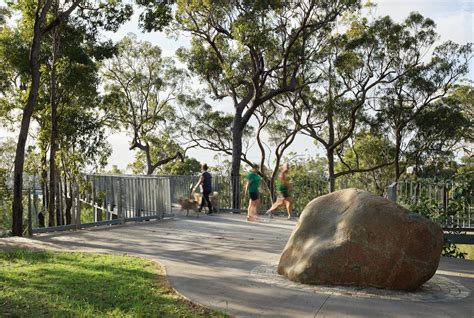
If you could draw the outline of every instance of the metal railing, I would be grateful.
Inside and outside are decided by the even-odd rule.
[[[170,188],[170,179],[166,177],[148,176],[99,175],[85,175],[79,183],[68,189],[67,196],[62,189],[64,185],[60,183],[54,220],[50,220],[46,205],[46,196],[38,182],[27,183],[23,194],[24,216],[25,224],[29,234],[84,228],[105,225],[121,224],[127,222],[154,219],[161,219],[168,215],[172,212]],[[11,225],[11,218],[8,214],[11,209],[12,193],[11,187],[0,188],[0,215],[6,224],[0,224],[6,231]],[[67,212],[69,217],[64,218]],[[47,224],[54,224],[52,227]]]
[[[94,222],[106,220],[111,220],[119,217],[126,219],[146,218],[151,216],[161,218],[172,211],[171,200],[170,180],[168,177],[150,176],[107,175],[94,175],[85,175],[86,182],[81,195],[81,201],[90,205],[93,209]]]
[[[446,228],[456,227],[462,229],[474,229],[474,208],[473,204],[474,190],[474,175],[464,175],[448,180],[420,179],[416,180],[402,180],[395,184],[390,185],[397,191],[393,194],[397,202],[409,208],[417,204],[424,204],[427,209],[431,210],[433,220]],[[389,192],[393,193],[394,189]]]
[[[180,197],[191,197],[191,189],[197,182],[200,176],[151,176],[105,175],[94,174],[84,176],[80,183],[74,187],[72,193],[69,188],[68,196],[71,214],[71,224],[65,224],[64,219],[66,204],[66,197],[60,193],[59,208],[62,222],[55,227],[41,228],[41,223],[49,224],[45,200],[38,178],[30,178],[25,188],[23,200],[25,215],[29,212],[30,231],[35,233],[61,229],[81,228],[109,224],[115,224],[146,219],[160,219],[171,213],[174,205],[178,204]],[[402,180],[388,187],[384,195],[409,208],[418,202],[429,200],[432,207],[438,207],[439,214],[432,219],[446,228],[454,226],[464,229],[474,229],[474,212],[472,203],[473,193],[472,178],[467,181],[456,178],[448,181],[439,181],[430,179],[412,180]],[[217,198],[219,211],[232,211],[233,183],[238,188],[241,210],[246,209],[249,199],[245,192],[246,176],[234,178],[218,175],[212,175],[213,190]],[[290,180],[292,184],[293,211],[297,216],[312,199],[328,192],[327,180],[307,176],[303,178]],[[0,188],[0,216],[7,220],[11,205],[11,188]],[[262,180],[260,188],[261,204],[259,213],[263,213],[271,206],[272,200],[271,191]],[[340,182],[338,188],[361,186]]]
[[[240,207],[239,211],[243,211],[248,207],[249,197],[245,190],[245,185],[247,180],[246,176],[234,177],[218,175],[212,175],[212,185],[213,191],[218,198],[219,202],[219,209],[222,211],[236,211],[232,207],[233,185],[239,190],[238,197],[240,201]],[[291,191],[293,202],[293,210],[296,215],[301,212],[308,202],[321,195],[328,193],[328,184],[326,180],[314,179],[296,180],[292,183]],[[172,203],[176,204],[180,198],[191,196],[191,189],[197,182],[200,176],[170,176]],[[267,184],[261,179],[259,188],[260,202],[259,212],[263,214],[272,204],[277,194],[273,190],[273,201],[272,198],[272,192]]]

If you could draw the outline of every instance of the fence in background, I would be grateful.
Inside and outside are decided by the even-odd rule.
[[[438,223],[446,231],[445,236],[452,242],[458,244],[474,244],[474,209],[473,205],[474,189],[474,175],[470,174],[455,177],[449,180],[442,180],[444,181],[430,179],[408,180],[403,180],[393,184],[388,187],[388,197],[412,210],[430,217],[434,221]]]
[[[235,211],[232,207],[232,184],[234,183],[239,190],[240,206],[242,208],[237,211],[244,211],[248,204],[249,196],[245,191],[246,177],[232,177],[217,175],[212,175],[212,181],[213,191],[218,198],[219,206],[219,210],[224,211]],[[314,180],[310,182],[309,181],[294,183],[292,188],[293,196],[293,207],[294,213],[299,214],[309,201],[323,194],[328,193],[326,180]],[[171,199],[172,203],[177,204],[180,198],[192,197],[191,191],[193,187],[199,181],[199,176],[170,176]],[[260,192],[260,213],[265,211],[272,205],[272,198],[269,187],[261,180],[259,192]]]
[[[433,220],[445,227],[457,227],[461,229],[474,229],[474,207],[472,202],[474,195],[474,185],[473,176],[462,176],[445,181],[441,181],[429,179],[409,180],[403,180],[389,186],[389,196],[398,203],[408,207],[418,207],[430,213]]]
[[[59,193],[53,222],[50,221],[47,209],[45,192],[38,183],[26,183],[23,199],[26,227],[29,234],[86,228],[105,225],[121,224],[128,222],[163,218],[172,212],[170,188],[170,179],[166,177],[145,176],[86,175],[79,184],[68,188],[67,194],[63,184],[59,183]],[[10,219],[5,214],[11,209],[12,188],[0,188],[0,207],[5,215],[2,219]],[[56,226],[47,226],[52,223]]]
[[[166,214],[171,213],[171,202],[170,179],[166,177],[150,176],[97,175],[89,175],[85,176],[86,182],[84,188],[81,192],[81,202],[91,206],[93,210],[92,213],[94,222],[119,218],[127,220],[136,219],[162,218]]]
[[[49,223],[46,206],[46,202],[41,185],[36,178],[28,178],[25,183],[24,197],[23,201],[25,214],[30,216],[27,220],[31,234],[59,230],[83,228],[104,225],[121,224],[125,222],[153,219],[161,219],[172,212],[173,206],[177,206],[180,198],[191,196],[191,189],[198,182],[199,176],[149,176],[103,175],[85,175],[79,186],[75,186],[64,195],[63,186],[60,187],[60,198],[57,212],[61,222],[52,222],[60,226],[48,227],[40,227]],[[457,178],[447,181],[439,181],[424,179],[415,181],[403,180],[388,187],[384,195],[409,208],[417,204],[426,204],[435,211],[433,219],[445,228],[457,228],[463,230],[474,230],[474,211],[472,206],[473,190],[472,174],[466,179]],[[235,179],[224,176],[213,175],[213,189],[216,193],[219,211],[232,211],[232,182],[239,188],[241,207],[246,209],[249,199],[245,191],[246,177]],[[294,213],[298,215],[311,200],[328,192],[327,182],[323,179],[292,180],[292,193]],[[6,214],[11,208],[11,188],[0,189],[0,213]],[[262,182],[260,187],[261,201],[260,213],[270,207],[272,201],[269,188]],[[351,184],[340,184],[339,188],[351,187]],[[70,224],[66,224],[66,215],[70,218]]]

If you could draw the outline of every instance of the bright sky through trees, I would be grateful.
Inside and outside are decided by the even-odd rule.
[[[390,15],[395,21],[400,21],[413,11],[417,11],[426,17],[433,19],[436,23],[441,42],[449,40],[462,44],[469,42],[474,42],[473,32],[474,28],[474,6],[473,1],[465,0],[377,0],[373,2],[378,6],[373,10],[374,16]],[[138,14],[134,14],[133,19],[125,24],[115,33],[109,32],[104,33],[104,38],[110,38],[115,42],[119,41],[129,33],[135,33],[139,40],[145,40],[161,47],[164,56],[173,56],[178,47],[189,46],[189,38],[182,36],[175,38],[169,38],[162,32],[143,33],[138,27]],[[108,137],[114,151],[109,159],[107,170],[114,164],[124,171],[129,163],[134,160],[134,152],[129,150],[129,138],[123,133],[117,133]],[[308,154],[313,155],[322,153],[313,143],[310,139],[299,135],[289,149],[300,154]],[[215,162],[214,157],[215,153],[192,149],[186,154],[211,165]],[[474,80],[474,61],[471,59],[468,79]],[[17,138],[17,132],[12,133],[4,131],[0,126],[0,136],[9,136]],[[224,109],[231,108],[225,101],[216,107]],[[5,4],[5,0],[0,0],[0,6]]]

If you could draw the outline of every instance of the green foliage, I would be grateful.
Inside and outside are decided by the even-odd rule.
[[[26,317],[35,315],[45,317],[209,317],[226,317],[226,315],[191,304],[176,295],[167,282],[163,268],[150,261],[132,257],[122,256],[74,253],[46,252],[32,252],[25,249],[8,252],[0,252],[0,300],[2,304],[2,314],[9,316],[19,316]]]
[[[7,18],[10,17],[10,13],[8,9],[9,8],[4,7],[0,7],[0,26],[1,26],[6,23]]]
[[[409,201],[408,206],[411,211],[424,216],[438,223],[444,224],[451,229],[448,233],[457,234],[461,234],[463,233],[456,222],[456,214],[464,215],[469,212],[468,208],[472,203],[474,187],[474,175],[467,174],[458,177],[451,182],[446,182],[445,185],[449,190],[449,200],[445,211],[442,205],[443,203],[428,197],[425,193],[421,193],[417,199]],[[463,258],[467,254],[459,250],[455,244],[446,239],[443,246],[443,256]]]
[[[160,165],[160,161],[173,156],[181,149],[176,140],[180,134],[176,126],[176,111],[172,102],[180,95],[186,75],[183,71],[176,68],[172,59],[161,56],[161,49],[148,42],[141,42],[133,35],[129,35],[118,43],[118,55],[104,62],[102,75],[105,83],[106,94],[104,101],[107,109],[113,116],[111,122],[113,127],[119,129],[123,127],[131,134],[132,138],[130,145],[130,150],[137,149],[144,152],[144,157],[140,157],[146,160],[147,173],[152,173]]]
[[[458,169],[458,173],[461,174],[466,173],[470,173],[470,174],[474,173],[474,157],[470,156],[463,156],[461,159],[461,164]]]
[[[252,80],[252,76],[262,76],[261,90],[258,94],[263,94],[274,88],[281,86],[289,74],[285,66],[295,63],[304,63],[304,57],[310,57],[311,48],[320,44],[321,38],[331,27],[331,23],[341,12],[353,10],[358,6],[358,1],[340,1],[336,4],[321,0],[315,8],[309,3],[273,1],[205,1],[201,0],[191,1],[177,1],[176,21],[180,29],[190,33],[193,37],[190,50],[181,50],[178,54],[192,72],[204,80],[209,86],[209,91],[218,98],[231,95],[240,100],[248,93],[247,84]],[[311,26],[299,26],[302,21],[308,22]],[[267,80],[267,74],[276,79],[275,81]],[[295,24],[290,23],[289,17],[294,18]],[[306,46],[308,56],[304,55],[304,46]],[[306,14],[311,17],[309,20],[302,17]],[[262,72],[255,75],[251,72]],[[306,32],[300,32],[304,28]],[[299,68],[293,69],[298,72]]]
[[[422,57],[429,46],[434,44],[436,39],[435,26],[432,20],[423,18],[418,14],[411,14],[402,25],[411,37],[401,37],[404,42],[400,43],[399,56],[402,67],[394,71],[399,78],[388,85],[381,90],[381,96],[376,117],[382,129],[390,129],[395,137],[398,150],[395,167],[412,164],[418,166],[432,156],[436,157],[451,147],[464,135],[466,119],[460,111],[458,102],[453,98],[447,98],[437,102],[454,88],[454,83],[468,73],[468,65],[472,51],[472,43],[461,45],[448,41],[434,48],[430,61],[424,63]],[[413,61],[415,65],[411,66],[405,62]],[[397,179],[404,170],[399,169]],[[420,133],[411,133],[418,129]]]
[[[128,164],[127,168],[131,170],[133,174],[137,175],[146,174],[147,170],[145,155],[143,152],[135,152],[135,157],[134,161]]]
[[[26,84],[28,81],[29,68],[28,63],[28,44],[19,30],[6,26],[0,29],[0,59],[3,63],[0,63],[0,117],[3,127],[9,126],[14,127],[17,125],[17,113],[14,111],[19,108],[25,97],[26,91]]]
[[[11,188],[14,159],[16,150],[16,141],[11,138],[7,138],[3,139],[0,139],[0,236],[5,235],[11,227],[12,217],[11,213],[12,195],[13,193]],[[24,178],[23,183],[25,189],[31,189],[33,184],[34,178],[33,176],[38,174],[41,168],[41,158],[35,146],[27,147],[24,170],[27,177]],[[27,211],[27,206],[26,191],[24,193],[24,207]],[[27,225],[27,216],[25,213],[24,218],[24,225]]]
[[[76,23],[81,25],[91,36],[97,36],[100,30],[113,31],[117,31],[122,24],[129,20],[133,13],[133,7],[131,3],[127,1],[117,0],[101,0],[99,1],[85,1],[86,3],[78,7],[75,14]]]
[[[193,133],[191,140],[206,149],[232,154],[232,174],[238,175],[240,160],[249,161],[245,157],[245,132],[253,115],[268,102],[304,86],[303,82],[314,80],[318,75],[304,73],[309,69],[305,62],[315,59],[326,44],[326,37],[332,31],[333,23],[342,12],[354,10],[358,7],[359,1],[353,0],[332,2],[326,1],[311,2],[307,1],[238,1],[178,0],[175,18],[177,26],[182,30],[191,35],[191,49],[181,49],[176,55],[187,65],[189,70],[207,85],[206,90],[215,100],[222,100],[228,97],[233,107],[232,111],[218,112],[209,111],[205,112],[198,108],[192,110],[209,116]],[[213,126],[211,122],[226,123],[223,130]]]
[[[161,173],[181,176],[182,175],[195,175],[200,172],[201,168],[200,162],[194,158],[187,157],[182,161],[176,161],[166,164],[161,167]]]
[[[348,144],[343,154],[342,158],[336,165],[336,172],[343,171],[350,169],[367,169],[391,162],[394,155],[394,146],[386,137],[367,132],[362,132],[355,135],[351,144]],[[338,184],[344,184],[344,187],[352,187],[361,188],[382,195],[384,194],[386,186],[390,184],[394,179],[393,168],[389,165],[377,169],[361,173],[357,173],[341,176],[338,180]]]
[[[58,162],[63,162],[68,168],[69,173],[76,174],[86,166],[93,165],[104,166],[110,151],[110,147],[106,141],[102,116],[97,116],[100,103],[98,88],[99,83],[96,62],[109,55],[113,49],[108,42],[101,43],[76,19],[72,19],[58,26],[59,42],[58,56],[56,62],[56,78],[57,84],[55,97],[59,110],[58,116],[60,157]],[[29,6],[27,2],[23,1],[14,6],[15,10],[21,10],[24,14],[16,26],[0,30],[0,56],[5,56],[6,63],[0,66],[8,70],[10,88],[4,99],[0,98],[0,116],[8,116],[12,122],[16,122],[15,110],[21,108],[25,99],[30,76],[28,63],[32,18],[31,13],[34,8]],[[51,68],[50,58],[52,43],[51,37],[46,37],[43,42],[40,58],[41,84],[34,118],[39,123],[39,132],[36,140],[40,149],[47,150],[51,128],[50,92]]]
[[[436,201],[432,200],[422,197],[416,202],[409,206],[409,210],[413,212],[425,216],[426,218],[433,219],[439,222],[439,221],[443,219],[443,215],[440,211],[440,207],[438,205]],[[442,255],[445,256],[459,258],[464,259],[466,254],[459,250],[454,243],[445,238],[443,246]],[[459,233],[460,231],[455,230],[449,232],[453,233]],[[449,217],[445,217],[445,220],[448,221],[451,219]]]
[[[458,86],[445,97],[421,110],[414,120],[413,129],[416,130],[416,138],[411,139],[406,154],[406,159],[408,163],[414,165],[418,177],[429,177],[430,170],[429,167],[435,167],[437,171],[436,176],[440,177],[440,173],[450,170],[452,176],[455,172],[455,167],[453,170],[452,163],[454,160],[454,150],[462,146],[467,147],[473,138],[472,117],[468,110],[473,106],[474,100],[470,101],[471,107],[468,106],[466,95],[458,93],[461,91],[469,95],[468,90],[472,90],[472,87],[462,86]]]
[[[140,15],[140,19],[139,23],[141,28],[149,32],[154,31],[162,31],[172,20],[171,4],[175,1],[167,0],[136,0],[136,4],[140,6],[144,9]]]
[[[182,150],[179,144],[172,139],[167,133],[160,136],[153,135],[149,135],[143,139],[150,147],[150,162],[156,162],[160,161],[177,152]],[[127,166],[132,170],[133,174],[148,174],[148,161],[146,152],[140,151],[135,152],[135,160]],[[175,162],[170,162],[168,167],[172,167],[174,163],[178,164],[179,161],[173,161]]]
[[[118,167],[117,165],[112,165],[111,170],[110,168],[110,173],[113,174],[122,174],[122,172]]]
[[[16,141],[12,138],[6,138],[4,139],[0,139],[0,180],[3,180],[5,179],[5,176],[10,174],[13,170],[13,166],[16,147]],[[4,184],[0,181],[0,188]]]
[[[290,160],[289,157],[293,157],[291,153],[282,162],[290,162],[290,170],[288,177],[292,186],[292,194],[295,212],[299,214],[307,204],[318,196],[328,193],[328,183],[326,175],[327,173],[327,159],[319,156],[311,157],[298,157]]]

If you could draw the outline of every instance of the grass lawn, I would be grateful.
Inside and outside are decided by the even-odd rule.
[[[80,253],[46,252],[31,252],[24,249],[10,252],[0,252],[0,317],[228,317],[223,314],[193,304],[176,295],[170,287],[165,277],[163,268],[150,261],[134,257]]]

